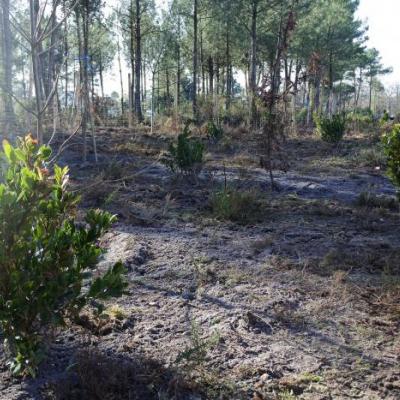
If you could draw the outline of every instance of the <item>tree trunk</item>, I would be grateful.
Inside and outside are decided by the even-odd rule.
[[[32,67],[33,79],[35,91],[35,116],[37,121],[36,126],[36,136],[39,143],[43,143],[43,128],[42,119],[41,92],[41,88],[39,72],[39,58],[37,52],[37,44],[36,37],[37,33],[36,31],[38,10],[37,6],[37,2],[34,0],[30,0],[30,14],[31,36],[31,51]]]
[[[168,113],[170,109],[170,84],[169,69],[167,65],[165,72],[166,74],[166,106]]]
[[[1,88],[0,87],[2,94],[4,110],[3,109],[4,120],[0,127],[5,134],[9,134],[15,122],[15,118],[13,106],[12,95],[13,91],[12,84],[12,40],[9,17],[10,11],[10,0],[2,0],[1,5],[2,30],[1,34],[2,38],[2,62],[3,76],[1,76],[2,80],[0,82],[5,87]]]
[[[214,70],[213,59],[210,55],[208,60],[209,84],[209,92],[212,96],[214,92]]]
[[[132,125],[133,120],[132,115],[133,106],[132,108],[133,100],[132,93],[130,89],[128,92],[128,127],[131,128],[133,124]],[[131,74],[128,74],[128,87],[131,88],[132,86],[132,82]]]
[[[232,66],[231,62],[230,45],[230,40],[229,27],[227,23],[226,40],[226,60],[227,64],[226,69],[226,110],[230,109],[231,102],[232,88]]]
[[[251,29],[250,36],[251,34],[250,63],[249,81],[250,103],[250,125],[252,126],[256,125],[257,121],[256,97],[257,73],[257,26],[258,2],[257,0],[253,0],[252,4],[251,15]]]
[[[220,91],[220,68],[218,63],[217,61],[216,68],[216,92],[217,96],[219,95]]]
[[[193,117],[196,122],[198,122],[198,117],[197,94],[197,84],[198,62],[198,0],[194,0],[193,24],[194,33],[193,40],[193,86],[192,101]]]
[[[131,109],[130,112],[134,115],[134,107],[135,101],[134,103],[135,81],[135,33],[134,4],[134,0],[131,0],[130,7],[130,20],[129,24],[130,28],[130,39],[129,44],[130,56],[131,78],[131,84],[128,89],[129,95],[132,99]]]
[[[87,145],[86,141],[87,133],[87,126],[89,118],[89,81],[89,70],[88,66],[89,60],[89,21],[88,10],[86,6],[83,12],[83,22],[82,26],[83,38],[83,81],[81,86],[83,90],[83,106],[82,131],[84,143],[83,144],[83,162],[87,161]]]
[[[124,94],[123,79],[122,70],[121,57],[121,53],[119,39],[118,39],[117,43],[118,61],[119,68],[120,82],[121,100],[120,98],[121,106],[121,114],[123,117],[124,113]]]
[[[68,108],[68,94],[69,74],[69,68],[68,57],[66,57],[65,66],[65,95],[64,104],[65,112]],[[64,50],[65,54],[69,54],[69,45],[67,32],[68,32],[67,18],[64,23]],[[66,12],[66,7],[64,1],[64,12]]]
[[[372,108],[372,90],[373,82],[373,78],[371,75],[369,83],[369,110],[373,109]]]
[[[201,82],[202,86],[201,92],[202,96],[205,96],[205,78],[204,59],[203,38],[203,32],[201,29],[200,34],[200,56],[201,74]]]
[[[140,123],[143,121],[143,118],[141,102],[141,65],[142,61],[141,46],[142,37],[141,36],[141,13],[140,0],[136,0],[136,21],[135,32],[136,46],[135,69],[135,85],[136,83],[135,92],[135,112],[137,121]]]
[[[102,55],[100,51],[99,64],[99,76],[100,80],[101,96],[104,100],[105,95],[104,92],[104,81],[103,68]]]

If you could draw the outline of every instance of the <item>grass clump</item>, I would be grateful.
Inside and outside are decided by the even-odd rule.
[[[259,203],[254,192],[248,191],[242,192],[238,190],[225,187],[223,190],[218,191],[212,195],[211,201],[211,205],[214,216],[219,219],[242,223],[247,223],[255,219],[259,208]]]
[[[358,165],[362,167],[381,168],[385,166],[387,162],[387,160],[382,148],[379,146],[373,146],[375,147],[361,149],[356,155],[355,160]]]
[[[31,136],[26,136],[15,148],[4,140],[3,144],[0,185],[0,331],[5,339],[4,344],[10,360],[9,365],[14,374],[34,375],[38,364],[43,358],[43,337],[51,329],[64,324],[67,319],[74,318],[84,306],[123,293],[126,283],[122,276],[124,268],[120,262],[113,266],[104,274],[94,277],[92,273],[102,252],[97,243],[103,233],[116,220],[112,215],[99,211],[88,211],[83,223],[77,223],[75,217],[79,198],[68,190],[68,169],[55,166],[53,172],[45,167],[51,153],[51,149],[45,146],[39,147]]]
[[[340,142],[345,134],[346,128],[346,118],[344,114],[335,114],[330,117],[320,116],[316,114],[314,116],[314,120],[317,127],[317,131],[321,138],[326,142],[335,144]]]
[[[191,323],[190,342],[190,346],[187,346],[183,351],[178,354],[176,361],[177,364],[183,364],[187,366],[196,367],[202,366],[205,362],[209,351],[216,347],[220,340],[220,337],[218,333],[214,333],[211,337],[207,338],[203,338],[203,333],[200,326],[194,321]]]
[[[372,208],[388,209],[394,211],[399,211],[399,202],[395,197],[381,196],[376,195],[370,192],[365,191],[365,192],[360,193],[356,201],[356,205],[359,207]]]

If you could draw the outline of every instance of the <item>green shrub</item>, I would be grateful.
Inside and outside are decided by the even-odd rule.
[[[223,128],[219,126],[216,125],[213,121],[209,121],[206,128],[207,134],[208,139],[214,142],[215,143],[219,142],[222,138],[224,134]]]
[[[169,147],[168,152],[165,156],[162,161],[173,173],[190,174],[195,174],[199,173],[202,167],[203,161],[204,145],[198,140],[190,138],[190,131],[187,124],[183,133],[179,135],[176,145],[172,143]]]
[[[345,133],[346,127],[346,118],[344,114],[336,114],[331,117],[327,117],[321,116],[314,114],[314,120],[317,126],[317,130],[319,134],[323,140],[329,143],[337,143],[341,141]]]
[[[392,130],[384,135],[382,140],[383,140],[384,151],[387,157],[387,172],[389,177],[396,186],[400,188],[400,123],[393,126]]]
[[[98,211],[91,211],[87,213],[84,224],[77,224],[75,219],[78,196],[67,191],[68,179],[68,168],[54,167],[54,176],[44,167],[51,154],[50,148],[44,146],[39,147],[30,135],[24,139],[20,139],[17,147],[11,146],[7,141],[3,142],[0,187],[0,329],[5,341],[5,347],[10,356],[10,368],[14,374],[34,374],[37,366],[43,356],[42,347],[43,338],[48,330],[63,324],[67,318],[72,318],[86,305],[113,296],[121,295],[126,285],[122,275],[125,268],[119,263],[115,265],[104,274],[95,278],[91,274],[102,251],[97,245],[97,241],[105,229],[109,228],[115,219],[111,214]]]
[[[230,220],[235,222],[244,223],[250,222],[257,215],[258,211],[259,205],[253,192],[243,192],[233,189],[226,188],[213,194],[211,201],[211,205],[213,213],[216,217],[225,220]]]
[[[380,125],[383,126],[390,121],[390,116],[388,112],[389,111],[384,110],[382,117],[380,120]]]

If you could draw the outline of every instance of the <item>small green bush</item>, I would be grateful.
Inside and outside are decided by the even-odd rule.
[[[200,141],[190,137],[190,131],[188,125],[186,125],[183,133],[179,135],[176,145],[172,143],[169,147],[168,152],[165,156],[162,161],[173,173],[179,173],[188,175],[191,174],[198,174],[201,170],[203,162],[204,145]]]
[[[383,126],[390,121],[390,116],[387,110],[384,110],[384,112],[381,119],[380,120],[380,125]]]
[[[211,200],[211,205],[213,213],[217,218],[242,223],[247,223],[254,219],[258,212],[258,203],[255,194],[252,192],[243,192],[233,189],[225,188],[213,194]]]
[[[99,211],[91,211],[87,213],[84,224],[77,224],[75,219],[78,196],[67,191],[68,181],[68,168],[54,167],[54,175],[44,167],[51,154],[51,149],[45,146],[39,147],[31,135],[19,140],[17,148],[12,146],[6,141],[2,142],[4,153],[0,153],[1,162],[0,195],[0,331],[5,339],[5,347],[10,356],[10,369],[15,374],[34,374],[37,366],[43,357],[42,344],[45,333],[53,328],[64,324],[66,318],[73,318],[85,305],[114,296],[122,295],[126,284],[122,276],[125,267],[120,263],[116,264],[101,276],[92,277],[92,272],[102,252],[96,242],[102,234],[116,219],[109,214]]]
[[[392,130],[384,135],[382,141],[383,141],[384,151],[387,157],[387,172],[389,177],[396,186],[400,188],[400,123],[393,126]]]
[[[216,125],[213,121],[209,121],[206,128],[207,134],[208,139],[214,142],[215,143],[219,142],[222,138],[224,134],[222,127]]]
[[[327,117],[321,116],[314,114],[314,121],[317,127],[318,133],[323,140],[329,143],[337,143],[341,141],[345,133],[346,127],[346,118],[344,114],[336,114],[331,117]]]

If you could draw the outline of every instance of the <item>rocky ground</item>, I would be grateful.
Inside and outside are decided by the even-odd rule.
[[[131,134],[127,131],[107,130],[99,132],[99,164],[80,164],[77,147],[70,147],[59,162],[70,164],[73,187],[83,193],[83,207],[103,207],[119,215],[119,222],[101,241],[108,251],[98,268],[103,268],[121,259],[128,268],[129,294],[108,304],[106,317],[98,320],[87,310],[79,326],[72,325],[63,333],[55,333],[49,344],[48,356],[37,378],[19,381],[10,377],[3,363],[0,372],[0,399],[12,399],[396,399],[400,399],[400,217],[394,189],[382,172],[383,160],[375,140],[365,135],[353,135],[337,147],[326,145],[310,135],[290,139],[285,148],[285,157],[291,162],[288,171],[275,173],[280,191],[271,191],[267,173],[259,167],[255,141],[248,140],[245,147],[233,132],[218,145],[210,145],[205,168],[197,180],[177,179],[159,162],[159,155],[171,139],[168,135]],[[229,186],[251,193],[256,203],[252,217],[243,224],[214,219],[209,199],[225,180]]]

